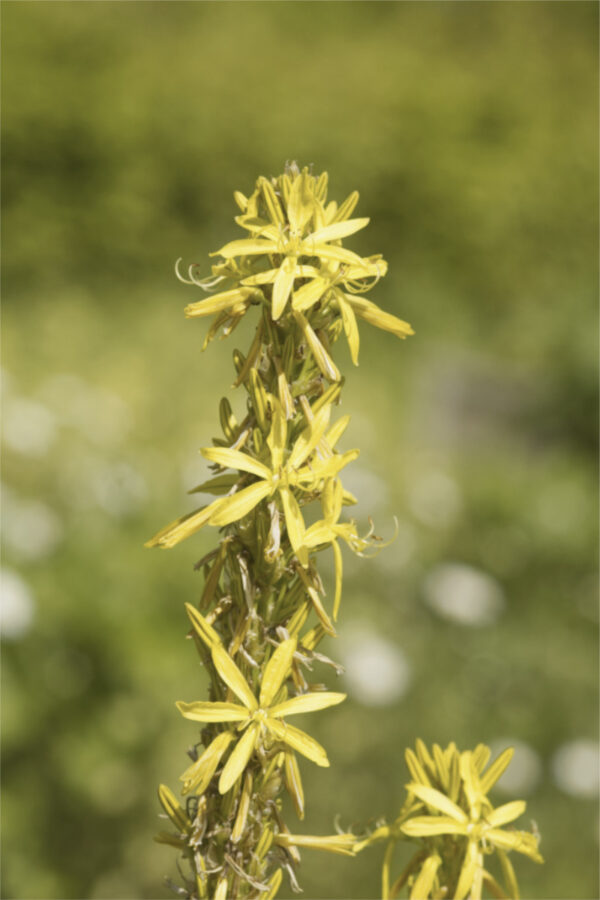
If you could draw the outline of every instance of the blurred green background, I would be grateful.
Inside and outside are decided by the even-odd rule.
[[[175,282],[174,259],[206,263],[208,253],[238,235],[232,191],[250,192],[256,176],[279,174],[287,158],[330,172],[330,197],[340,200],[357,187],[371,227],[346,243],[360,253],[384,252],[391,269],[371,297],[413,324],[417,335],[403,344],[362,324],[361,367],[353,369],[342,341],[336,358],[347,375],[342,411],[353,415],[345,446],[363,448],[347,479],[360,499],[359,521],[373,514],[379,533],[389,535],[398,516],[398,541],[372,561],[345,558],[347,574],[338,640],[324,650],[346,664],[349,701],[330,715],[313,716],[308,727],[328,748],[331,770],[302,764],[308,813],[298,831],[329,834],[336,814],[346,828],[396,813],[407,777],[402,750],[415,740],[517,746],[513,772],[495,798],[524,797],[541,833],[546,866],[515,860],[525,898],[596,898],[598,841],[596,523],[597,5],[593,3],[379,3],[13,2],[3,4],[4,236],[3,894],[6,898],[155,898],[170,896],[162,875],[175,876],[175,852],[151,842],[159,823],[155,788],[160,780],[175,788],[197,730],[175,713],[174,700],[201,698],[204,688],[181,605],[201,590],[192,565],[216,541],[209,529],[170,553],[143,550],[143,540],[194,503],[185,493],[205,472],[197,450],[218,433],[217,403],[232,382],[231,351],[248,343],[249,328],[199,354],[206,324],[184,320],[182,309],[198,292]],[[306,898],[376,898],[381,852],[376,848],[354,861],[305,852],[300,875]]]

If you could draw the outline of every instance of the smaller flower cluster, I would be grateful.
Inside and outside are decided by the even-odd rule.
[[[514,752],[512,748],[505,749],[489,766],[491,750],[481,743],[472,751],[459,752],[453,742],[444,750],[434,743],[431,753],[422,740],[417,740],[415,752],[408,748],[405,757],[412,780],[406,785],[408,796],[398,818],[390,825],[381,825],[366,839],[355,844],[355,852],[381,840],[387,842],[382,874],[382,900],[393,900],[406,885],[413,900],[445,897],[457,900],[480,900],[486,887],[495,898],[519,898],[519,891],[514,869],[508,855],[510,851],[516,851],[539,863],[544,862],[538,850],[539,838],[531,832],[504,827],[522,815],[527,807],[524,801],[513,801],[494,808],[487,795],[509,764]],[[396,843],[404,839],[415,840],[419,847],[400,876],[390,884],[390,870]],[[487,859],[494,854],[498,857],[504,886],[487,870]]]

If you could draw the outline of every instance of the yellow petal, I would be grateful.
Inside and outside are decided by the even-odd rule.
[[[268,892],[264,896],[264,900],[274,900],[281,884],[283,876],[282,869],[278,869],[269,879],[267,883],[269,887]]]
[[[279,268],[272,268],[247,277],[242,280],[241,284],[251,286],[272,283],[279,272]]]
[[[313,329],[301,312],[295,311],[294,314],[298,323],[301,328],[312,353],[319,368],[325,377],[332,381],[339,381],[341,377],[339,371],[333,362]]]
[[[355,209],[359,199],[359,195],[358,191],[353,191],[343,202],[336,211],[332,221],[342,221],[348,218]]]
[[[331,411],[331,406],[326,406],[319,410],[319,411],[310,424],[300,435],[296,441],[288,459],[288,466],[292,468],[298,468],[305,462],[320,442],[328,425]]]
[[[313,211],[314,199],[308,174],[305,169],[301,174],[296,177],[292,185],[287,204],[288,219],[291,227],[294,232],[301,234],[305,226],[311,217]]]
[[[426,786],[430,786],[430,781],[417,755],[409,748],[405,752],[405,757],[406,763],[413,780]]]
[[[287,700],[269,709],[269,715],[278,718],[320,710],[340,703],[344,701],[347,695],[343,693],[331,692],[322,692],[312,692],[300,695]]]
[[[324,749],[318,742],[301,730],[288,724],[275,719],[267,719],[267,727],[278,740],[284,743],[322,767],[329,767],[329,762]]]
[[[410,335],[414,334],[412,327],[406,322],[389,313],[382,310],[375,304],[361,297],[345,293],[344,297],[354,310],[355,314],[369,323],[377,327],[392,333],[400,338],[404,338]]]
[[[257,708],[257,702],[243,675],[221,643],[212,645],[211,651],[214,664],[220,676],[242,702],[249,710],[253,710]]]
[[[254,750],[255,745],[259,730],[257,724],[251,724],[237,744],[230,756],[220,776],[218,788],[220,793],[224,794],[230,789],[240,776],[244,770]]]
[[[181,701],[177,701],[176,707],[184,717],[192,720],[207,723],[245,721],[248,717],[248,711],[246,708],[233,703],[199,701],[188,703]]]
[[[205,458],[222,466],[254,474],[263,479],[269,479],[271,474],[270,470],[263,464],[249,456],[248,454],[230,448],[211,447],[207,448],[202,448],[201,453]]]
[[[350,235],[355,233],[368,225],[370,218],[364,218],[348,219],[327,225],[313,233],[309,239],[319,243],[342,239]]]
[[[281,497],[285,518],[288,536],[295,553],[304,565],[308,563],[308,559],[306,551],[303,544],[305,529],[303,518],[297,501],[290,489],[281,485],[279,492]]]
[[[245,255],[257,255],[263,253],[268,254],[277,252],[277,244],[274,240],[246,239],[231,241],[218,251],[209,254],[215,256],[219,255],[227,259]]]
[[[190,304],[185,307],[185,314],[187,318],[209,316],[230,308],[239,303],[248,302],[255,292],[249,288],[243,287],[234,289],[211,296]]]
[[[274,321],[278,320],[285,308],[294,282],[297,260],[296,256],[287,256],[284,260],[274,281],[272,299],[272,317]]]
[[[322,259],[335,261],[344,263],[348,265],[361,265],[362,261],[361,257],[355,253],[343,247],[321,243],[318,244],[312,240],[310,235],[308,239],[302,242],[302,253],[307,256],[316,256]]]
[[[236,483],[238,479],[237,475],[233,473],[226,473],[207,480],[189,491],[188,494],[199,493],[209,493],[221,496],[227,494]]]
[[[465,812],[442,793],[434,788],[423,785],[416,785],[412,783],[407,786],[407,790],[421,800],[430,806],[436,809],[460,823],[468,823],[468,818]]]
[[[496,851],[501,865],[503,877],[505,884],[508,889],[508,897],[512,898],[512,900],[519,900],[520,896],[519,889],[513,866],[506,852],[498,848]]]
[[[269,660],[264,670],[260,692],[260,706],[264,708],[270,706],[289,673],[297,644],[296,638],[290,638],[280,643]]]
[[[425,837],[448,834],[466,835],[467,823],[458,823],[454,818],[447,816],[423,816],[411,818],[401,826],[401,831],[405,834],[412,837]]]
[[[322,277],[316,277],[293,293],[292,304],[294,309],[301,311],[308,309],[319,301],[328,287],[329,281]]]
[[[163,808],[173,823],[180,832],[188,832],[191,828],[191,824],[185,812],[178,802],[171,790],[166,785],[160,784],[158,791],[159,800]]]
[[[196,632],[203,641],[209,648],[216,644],[220,644],[220,638],[218,634],[200,613],[197,609],[190,604],[186,602],[185,606],[187,613]]]
[[[275,837],[275,842],[281,846],[288,847],[292,846],[309,848],[347,856],[355,856],[354,848],[357,842],[356,836],[351,833],[345,833],[328,836],[298,835],[286,833],[280,833]]]
[[[226,749],[234,738],[233,732],[226,731],[217,735],[202,754],[179,778],[184,782],[182,793],[186,794],[193,790],[198,794],[204,793],[212,778]]]
[[[424,898],[428,898],[433,887],[437,871],[442,861],[436,853],[426,859],[413,885],[410,895],[410,900],[424,900]]]
[[[181,541],[189,537],[209,522],[210,517],[215,514],[223,500],[219,499],[209,505],[179,518],[161,530],[149,541],[144,546],[149,547],[159,546],[163,548],[171,548]]]
[[[323,544],[327,544],[335,540],[335,532],[333,532],[331,526],[328,521],[322,520],[315,523],[306,530],[304,538],[304,545],[309,548],[313,548]]]
[[[464,900],[471,889],[477,872],[478,854],[478,849],[475,841],[469,840],[466,851],[458,882],[456,887],[455,900]]]
[[[501,806],[495,809],[490,813],[486,815],[486,820],[489,825],[496,827],[504,825],[520,817],[526,811],[526,803],[523,801],[512,801]]]
[[[346,415],[337,420],[326,433],[325,438],[329,446],[333,449],[341,438],[347,427],[351,419],[350,415]]]
[[[338,615],[342,593],[342,586],[343,566],[342,553],[337,541],[333,541],[332,545],[334,553],[334,566],[336,583],[333,610],[333,618],[336,622]]]
[[[528,832],[515,830],[511,831],[502,831],[501,829],[491,828],[485,832],[486,838],[497,847],[507,851],[514,850],[523,854],[540,863],[544,860],[538,852],[538,842],[536,837],[532,834]]]
[[[279,200],[271,182],[264,177],[259,179],[259,183],[262,190],[264,200],[273,223],[284,226],[285,222],[285,218]]]
[[[481,790],[486,795],[503,773],[509,764],[514,754],[514,748],[510,747],[503,751],[480,777]]]
[[[219,505],[210,518],[210,525],[224,526],[240,519],[248,513],[263,499],[272,491],[269,483],[265,481],[259,481],[229,497],[218,500]]]

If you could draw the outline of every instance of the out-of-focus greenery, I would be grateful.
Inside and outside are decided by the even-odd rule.
[[[544,867],[517,860],[523,897],[597,898],[597,820],[591,767],[578,791],[564,791],[564,749],[596,739],[595,449],[596,427],[596,5],[591,3],[62,3],[17,2],[3,5],[4,219],[4,551],[6,606],[3,681],[3,896],[14,898],[151,898],[171,896],[161,878],[174,873],[173,852],[151,843],[159,824],[156,783],[175,784],[197,732],[177,715],[173,702],[203,697],[204,677],[185,638],[183,602],[197,597],[201,585],[191,566],[216,540],[209,530],[169,553],[142,550],[143,541],[193,503],[184,494],[205,472],[196,450],[218,433],[217,402],[232,384],[231,350],[248,346],[248,328],[199,355],[205,325],[183,320],[182,307],[199,293],[174,281],[174,259],[198,261],[236,235],[232,190],[250,191],[257,174],[278,174],[287,158],[331,172],[331,196],[340,199],[357,186],[371,226],[347,244],[362,253],[383,252],[391,268],[373,300],[411,322],[417,335],[403,344],[362,326],[361,366],[354,371],[341,341],[337,358],[347,374],[342,411],[354,415],[345,444],[363,448],[353,476],[363,522],[371,512],[384,536],[399,518],[398,541],[371,562],[347,558],[339,642],[327,650],[351,666],[361,646],[381,647],[409,674],[401,697],[368,703],[369,673],[355,672],[348,703],[309,728],[327,747],[332,769],[303,766],[308,814],[298,831],[329,834],[337,812],[345,828],[397,812],[407,775],[401,753],[416,737],[460,747],[513,739],[527,745],[533,768],[521,791],[543,836]],[[375,849],[352,861],[304,853],[301,876],[306,898],[377,897],[381,856]],[[460,594],[468,583],[494,601],[486,619],[466,625],[435,613],[430,585]],[[29,629],[27,595],[35,603]]]

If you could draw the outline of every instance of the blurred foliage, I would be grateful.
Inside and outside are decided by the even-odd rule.
[[[597,610],[595,593],[597,185],[597,5],[589,3],[112,3],[17,2],[3,5],[4,277],[4,560],[13,589],[4,624],[3,897],[122,898],[171,896],[161,880],[172,865],[171,851],[151,844],[159,825],[155,788],[160,779],[175,785],[195,730],[175,712],[173,701],[200,696],[204,679],[184,638],[187,627],[182,604],[200,591],[192,565],[212,543],[208,533],[169,553],[143,551],[142,542],[183,509],[183,493],[201,479],[204,468],[196,452],[217,430],[217,399],[230,389],[232,347],[248,345],[248,329],[199,356],[204,325],[183,320],[182,309],[197,293],[174,282],[174,259],[207,263],[206,252],[232,238],[233,188],[248,192],[258,174],[278,174],[287,158],[330,172],[332,198],[360,187],[359,215],[371,215],[373,224],[350,245],[362,254],[382,250],[391,268],[372,299],[413,324],[417,334],[404,344],[364,328],[360,369],[339,349],[347,376],[343,411],[354,415],[346,444],[363,448],[354,479],[363,519],[372,512],[385,535],[399,516],[399,540],[371,562],[348,560],[341,628],[370,631],[400,650],[411,675],[403,696],[378,706],[352,700],[310,731],[328,747],[331,770],[304,769],[309,833],[330,833],[336,812],[345,827],[396,812],[407,776],[401,753],[416,738],[466,746],[508,738],[526,743],[541,762],[541,776],[526,799],[542,834],[543,868],[516,861],[524,897],[597,898],[597,813],[592,799],[562,791],[552,775],[556,751],[568,742],[597,738]],[[505,599],[497,623],[465,625],[442,617],[425,600],[431,572],[456,563],[488,576]],[[332,860],[304,853],[304,897],[375,897],[379,885],[379,854]],[[27,590],[35,603],[31,628],[17,622],[27,614]]]

